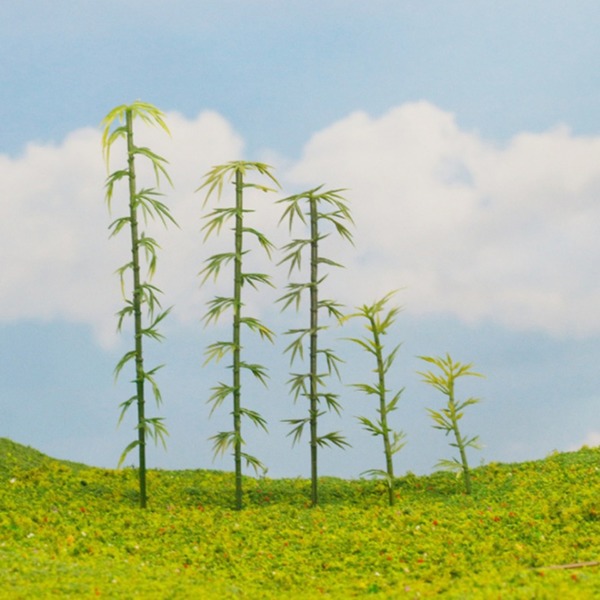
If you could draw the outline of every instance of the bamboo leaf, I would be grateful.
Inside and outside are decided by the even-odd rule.
[[[351,446],[342,435],[338,432],[331,432],[317,438],[317,444],[322,447],[336,446],[342,449],[345,447],[349,447]]]
[[[406,444],[406,434],[401,431],[399,432],[392,432],[392,436],[393,438],[390,449],[392,455],[400,451]]]
[[[264,325],[257,319],[252,317],[241,317],[240,320],[240,324],[244,324],[251,330],[258,333],[261,337],[261,338],[269,340],[270,342],[274,342],[274,332]]]
[[[229,449],[234,447],[236,436],[234,431],[228,431],[224,432],[219,432],[213,436],[208,439],[213,442],[213,448],[214,458],[221,456]]]
[[[341,406],[337,399],[339,396],[336,394],[327,392],[325,393],[319,393],[318,397],[323,399],[327,406],[328,410],[332,410],[341,416],[342,407]]]
[[[292,374],[292,377],[287,383],[290,387],[291,392],[295,402],[301,394],[303,396],[308,396],[308,392],[306,382],[309,378],[311,374]]]
[[[267,237],[256,229],[247,227],[243,227],[242,230],[243,233],[249,233],[255,236],[261,246],[267,254],[270,259],[275,246],[269,241]]]
[[[212,416],[213,412],[217,409],[228,396],[233,394],[235,388],[222,382],[221,381],[218,385],[211,388],[212,392],[213,392],[207,400],[207,404],[213,404],[209,414]]]
[[[266,425],[266,421],[258,412],[242,407],[240,409],[240,415],[244,416],[250,419],[251,422],[258,428],[262,428],[265,432],[269,432]]]
[[[370,420],[366,417],[362,416],[358,416],[357,418],[359,422],[363,425],[363,428],[370,432],[373,436],[382,435],[384,433],[381,427],[377,425]]]
[[[126,364],[132,360],[134,360],[136,356],[136,350],[131,350],[123,355],[123,356],[119,361],[116,366],[114,370],[114,375],[116,381],[120,373]]]
[[[254,469],[256,475],[260,473],[265,474],[267,470],[261,461],[255,457],[244,452],[239,455],[246,461],[246,466]]]
[[[205,353],[206,358],[204,364],[205,365],[212,360],[219,362],[223,357],[229,353],[233,353],[236,346],[233,342],[225,341],[218,341],[214,343],[209,345],[206,350]]]
[[[208,263],[206,267],[199,272],[200,276],[204,274],[201,284],[204,284],[209,277],[213,276],[214,280],[216,281],[222,267],[227,265],[235,259],[235,253],[231,252],[226,252],[213,255],[206,262]]]
[[[128,399],[120,404],[119,406],[121,409],[120,415],[118,420],[118,424],[119,426],[124,416],[128,409],[133,403],[133,402],[137,401],[137,394],[132,396]]]
[[[216,296],[207,303],[210,308],[204,316],[205,326],[209,325],[213,321],[216,323],[222,313],[235,307],[236,303],[235,299],[231,297]]]
[[[136,441],[131,442],[124,450],[119,459],[118,463],[117,468],[120,468],[125,460],[128,454],[134,449],[139,446],[139,440],[134,440]]]
[[[167,429],[163,423],[164,419],[159,417],[152,418],[146,418],[140,426],[150,435],[155,444],[160,441],[162,446],[166,449],[166,437],[168,433]]]
[[[267,285],[271,287],[275,287],[271,280],[271,278],[269,275],[260,273],[242,273],[241,280],[242,285],[249,283],[254,289],[258,289],[257,284],[263,284]]]
[[[240,360],[239,368],[245,369],[251,372],[254,377],[258,380],[266,387],[268,387],[267,381],[268,377],[266,370],[266,368],[261,365],[257,364],[251,364]]]

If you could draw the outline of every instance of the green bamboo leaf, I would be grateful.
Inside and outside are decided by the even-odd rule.
[[[236,436],[234,431],[229,431],[225,432],[220,432],[209,438],[210,441],[213,441],[213,454],[214,458],[221,456],[229,449],[234,448]]]
[[[364,393],[370,395],[379,396],[379,391],[377,387],[369,384],[363,383],[352,383],[351,386]]]
[[[388,356],[383,359],[383,369],[385,373],[387,373],[392,365],[396,357],[397,353],[401,346],[401,344],[398,344],[388,355]]]
[[[363,428],[370,432],[373,436],[379,435],[383,435],[383,431],[379,424],[378,426],[366,417],[362,416],[358,416],[357,419],[363,426]]]
[[[476,436],[464,441],[464,447],[471,447],[479,450],[483,447],[479,441],[479,436]]]
[[[110,237],[114,237],[125,227],[130,225],[131,221],[130,217],[121,217],[115,220],[108,226],[111,231]]]
[[[324,264],[330,266],[338,267],[340,268],[344,268],[343,265],[332,260],[324,257],[319,257],[317,260],[317,264]]]
[[[285,311],[290,304],[295,303],[296,309],[298,311],[303,294],[304,291],[310,289],[311,285],[305,283],[301,284],[293,283],[289,283],[285,288],[291,290],[275,301],[278,302],[284,302],[281,311]]]
[[[213,412],[219,407],[226,398],[234,393],[235,388],[220,381],[218,385],[211,388],[212,392],[213,392],[207,400],[207,404],[212,404],[212,407],[210,411],[210,416],[212,416]]]
[[[325,357],[327,368],[327,374],[331,376],[334,372],[337,376],[341,380],[340,373],[338,367],[338,363],[344,362],[342,359],[335,355],[331,349],[321,349],[316,352],[317,356],[322,355]]]
[[[290,387],[291,392],[295,402],[299,396],[308,396],[307,380],[310,378],[310,374],[292,374],[292,376],[287,383]]]
[[[124,462],[128,454],[134,449],[139,446],[139,440],[134,440],[136,441],[131,442],[124,450],[119,459],[117,466],[117,468],[120,468]]]
[[[144,188],[137,193],[134,198],[137,206],[142,210],[143,218],[146,223],[150,220],[154,220],[159,219],[164,227],[168,227],[169,223],[179,227],[179,225],[171,214],[169,207],[158,199],[164,195],[152,188]]]
[[[108,176],[106,180],[105,187],[106,188],[105,197],[107,204],[108,209],[110,214],[112,207],[112,199],[114,191],[114,184],[129,176],[129,170],[125,169],[115,171]]]
[[[147,372],[144,372],[144,380],[150,383],[154,398],[158,407],[162,402],[162,398],[160,390],[154,378],[155,373],[165,365],[160,365]]]
[[[143,156],[148,159],[151,163],[155,174],[155,178],[158,186],[160,179],[161,174],[166,178],[170,185],[172,185],[172,181],[166,169],[167,160],[155,153],[148,148],[144,147],[134,147],[134,154]]]
[[[393,431],[392,434],[393,441],[392,439],[390,450],[392,455],[400,451],[406,444],[406,434],[401,431],[397,432]]]
[[[267,254],[270,259],[275,246],[269,241],[267,237],[256,229],[247,227],[243,227],[242,230],[243,233],[249,233],[255,236],[261,246]]]
[[[258,289],[257,284],[263,284],[267,285],[271,287],[275,287],[271,280],[271,278],[269,275],[260,273],[242,273],[242,277],[241,282],[243,286],[246,283],[250,284],[254,289]]]
[[[225,224],[235,217],[236,213],[235,208],[215,208],[210,214],[205,217],[208,221],[201,229],[205,232],[204,241],[206,241],[211,235],[220,233],[223,226]]]
[[[341,405],[337,399],[339,396],[336,394],[328,392],[320,393],[318,395],[319,398],[324,400],[326,404],[329,411],[335,411],[340,417],[342,409]]]
[[[290,365],[293,364],[297,356],[303,361],[304,355],[304,332],[302,335],[294,340],[284,349],[284,353],[291,352]],[[285,333],[290,333],[289,331]]]
[[[251,372],[254,377],[258,380],[266,387],[268,387],[267,381],[268,375],[266,372],[266,368],[261,365],[257,364],[251,364],[244,361],[240,361],[239,366],[241,369],[245,369]]]
[[[125,318],[133,315],[134,309],[132,304],[128,304],[115,314],[118,316],[117,330],[119,333],[122,329],[123,322]]]
[[[286,435],[289,436],[293,436],[292,444],[293,446],[300,441],[304,428],[310,421],[310,418],[305,418],[301,419],[287,419],[282,422],[288,423],[293,426],[292,430]]]
[[[262,428],[265,432],[269,432],[266,425],[266,421],[258,412],[242,407],[240,409],[240,415],[247,417],[257,428]]]
[[[257,319],[252,317],[241,317],[239,320],[240,324],[244,324],[251,330],[258,333],[262,337],[260,338],[266,339],[273,343],[274,341],[274,332],[264,325]]]
[[[154,443],[158,443],[160,441],[161,445],[166,449],[166,436],[168,436],[168,431],[163,422],[165,419],[158,417],[147,418],[137,427],[143,427],[146,433],[150,436]]]
[[[199,276],[204,275],[201,284],[203,285],[209,277],[213,276],[214,281],[216,281],[222,267],[227,265],[235,259],[235,253],[229,252],[212,255],[206,262],[208,263],[206,267],[199,272]]]
[[[373,341],[368,339],[362,338],[344,338],[345,340],[350,341],[358,345],[366,351],[373,355],[377,356],[377,352],[378,348]]]
[[[256,476],[260,473],[265,474],[267,470],[261,461],[257,458],[242,451],[241,458],[246,461],[246,466],[254,469]]]
[[[385,409],[388,414],[395,410],[396,410],[401,394],[403,393],[405,388],[403,388],[397,392],[394,396],[387,404],[385,407]]]
[[[204,365],[213,360],[218,362],[226,355],[234,352],[236,346],[233,342],[225,341],[218,341],[209,345],[205,352],[206,359],[205,360]]]
[[[118,421],[119,426],[125,414],[131,405],[138,399],[137,394],[132,396],[125,401],[120,404],[119,406],[121,409],[120,415]]]
[[[114,375],[116,381],[120,373],[126,364],[131,361],[135,359],[136,355],[135,350],[131,350],[123,355],[123,356],[119,361],[116,366],[114,370]]]
[[[205,326],[209,325],[213,321],[216,323],[221,315],[226,311],[230,309],[234,309],[236,305],[235,299],[231,297],[225,297],[217,296],[207,303],[210,308],[204,316]]]
[[[290,232],[292,229],[293,223],[295,218],[298,218],[302,223],[306,224],[306,219],[302,210],[300,202],[305,197],[291,196],[293,197],[284,198],[276,202],[279,203],[287,203],[288,205],[284,210],[278,224],[287,219]]]
[[[339,309],[344,305],[340,303],[332,300],[327,299],[323,299],[318,301],[317,305],[319,309],[325,309],[327,312],[329,317],[333,317],[337,319],[340,325],[343,319],[343,313]]]
[[[338,432],[332,432],[318,437],[316,441],[319,447],[327,447],[336,446],[342,449],[345,447],[349,447],[351,446],[342,435]]]
[[[450,460],[444,459],[439,460],[436,464],[436,467],[454,472],[456,472],[458,476],[462,470],[462,466],[460,462],[456,458]]]
[[[387,472],[379,469],[370,469],[360,473],[360,477],[367,476],[376,479],[380,478],[384,480],[389,484],[389,476]]]

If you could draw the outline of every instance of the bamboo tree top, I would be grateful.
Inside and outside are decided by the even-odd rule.
[[[287,218],[290,231],[291,231],[295,217],[298,217],[305,225],[307,222],[304,211],[302,211],[301,204],[303,200],[320,204],[327,204],[331,206],[332,210],[328,212],[319,211],[317,214],[317,219],[324,219],[331,222],[335,227],[339,235],[352,243],[352,235],[350,231],[343,223],[343,221],[354,223],[346,200],[341,194],[346,189],[337,189],[320,192],[323,187],[323,185],[317,187],[298,194],[281,199],[277,203],[288,203],[280,219],[279,224]]]
[[[447,352],[445,357],[435,357],[419,356],[418,358],[436,366],[442,371],[442,374],[438,375],[430,371],[424,372],[418,371],[417,373],[423,377],[423,381],[433,386],[444,394],[449,396],[453,394],[455,380],[463,376],[471,376],[484,378],[485,376],[472,370],[473,363],[464,364],[458,361],[454,361]]]
[[[204,183],[194,191],[199,191],[204,188],[208,187],[204,202],[204,205],[216,190],[218,199],[222,194],[223,184],[226,182],[232,182],[237,173],[239,172],[244,178],[249,171],[256,171],[270,179],[275,185],[278,190],[282,187],[271,171],[273,167],[267,164],[259,162],[241,161],[231,161],[225,164],[215,166],[206,174]],[[261,185],[252,183],[243,182],[243,188],[254,188],[264,192],[276,191],[276,189]]]
[[[151,104],[143,102],[138,100],[129,105],[125,104],[118,106],[111,110],[101,122],[103,128],[102,139],[103,156],[108,170],[110,159],[110,153],[112,146],[118,139],[126,138],[127,132],[126,116],[130,112],[132,119],[139,118],[148,125],[157,125],[169,135],[170,131],[164,120],[164,113]],[[136,147],[134,152],[144,155],[152,162],[158,183],[159,173],[164,175],[171,185],[171,180],[164,166],[168,161],[152,152],[148,148]],[[118,126],[112,128],[116,120]]]

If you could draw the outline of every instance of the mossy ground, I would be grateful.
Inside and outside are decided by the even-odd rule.
[[[137,475],[135,469],[107,470],[51,459],[38,452],[0,438],[0,598],[72,597],[77,598],[347,598],[354,597],[393,598],[600,598],[600,566],[552,567],[600,561],[600,449],[584,449],[574,453],[554,454],[541,461],[516,464],[491,464],[474,470],[474,494],[466,497],[453,474],[437,473],[427,477],[406,476],[396,481],[397,506],[388,508],[382,482],[323,478],[320,483],[322,507],[308,508],[310,482],[302,479],[246,479],[245,510],[233,511],[233,474],[210,471],[149,471],[150,502],[145,512],[137,507]]]

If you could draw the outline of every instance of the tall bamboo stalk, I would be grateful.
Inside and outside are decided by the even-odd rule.
[[[238,510],[242,508],[243,501],[242,476],[242,444],[241,421],[241,337],[240,327],[241,323],[242,291],[243,221],[243,173],[238,169],[235,173],[235,241],[234,276],[233,355],[233,404],[234,438],[235,488],[235,503]]]
[[[146,371],[143,353],[143,338],[162,339],[157,327],[171,310],[160,311],[159,290],[149,282],[155,273],[158,243],[140,230],[138,214],[141,209],[146,217],[157,218],[165,225],[169,222],[176,224],[167,206],[158,199],[161,194],[154,188],[137,189],[136,157],[140,156],[150,161],[154,170],[157,184],[161,173],[171,182],[165,168],[166,160],[145,147],[135,145],[133,123],[137,116],[147,123],[157,125],[168,133],[162,113],[152,105],[138,101],[130,105],[121,105],[110,111],[103,121],[104,128],[102,142],[107,167],[109,166],[111,146],[119,139],[125,139],[127,155],[127,168],[109,173],[106,184],[106,199],[110,210],[116,184],[123,179],[128,180],[128,215],[115,219],[110,225],[111,237],[117,234],[124,228],[129,227],[130,235],[131,260],[117,270],[120,277],[125,305],[118,313],[118,330],[120,331],[126,317],[133,317],[134,329],[134,348],[123,355],[115,369],[116,378],[128,362],[133,361],[135,370],[135,394],[121,404],[120,422],[130,406],[135,402],[137,406],[137,438],[125,448],[119,461],[119,466],[131,450],[138,446],[139,464],[139,485],[140,507],[147,508],[146,461],[147,435],[163,443],[167,431],[160,417],[148,418],[146,414],[145,382],[150,384],[157,404],[161,403],[161,394],[154,377],[162,365]],[[141,250],[147,259],[148,281],[141,281]],[[125,273],[131,269],[131,298],[126,297]],[[143,306],[147,306],[148,324],[144,323]],[[112,128],[116,120],[117,126]]]
[[[308,373],[294,374],[288,382],[295,399],[301,396],[307,398],[309,404],[308,417],[286,420],[292,427],[293,444],[300,440],[304,427],[308,425],[309,434],[311,483],[311,506],[317,506],[319,501],[318,486],[318,453],[320,447],[333,445],[342,448],[348,445],[344,437],[335,431],[320,435],[318,429],[318,419],[323,414],[322,403],[339,414],[341,410],[336,394],[323,391],[325,376],[335,373],[339,376],[337,365],[341,360],[331,349],[319,347],[319,333],[328,327],[319,325],[319,311],[323,309],[340,322],[342,318],[341,305],[333,300],[320,298],[319,289],[325,277],[320,275],[319,265],[342,266],[337,263],[320,255],[319,248],[321,242],[328,234],[321,233],[320,222],[329,223],[342,238],[351,241],[353,237],[345,224],[353,222],[345,200],[340,194],[341,190],[320,191],[320,187],[278,201],[287,205],[280,220],[288,220],[290,233],[296,216],[309,229],[308,238],[295,239],[282,248],[286,253],[280,263],[289,263],[289,276],[294,269],[300,269],[303,251],[309,249],[310,261],[308,282],[287,284],[288,292],[278,299],[283,303],[283,311],[292,303],[299,309],[302,294],[308,289],[309,301],[308,327],[290,330],[285,333],[296,336],[284,351],[291,353],[291,364],[298,357],[303,358],[305,342],[308,337]],[[325,373],[319,373],[319,357],[325,358],[326,368]],[[331,210],[320,209],[324,205]]]
[[[129,179],[129,206],[132,260],[132,269],[133,289],[132,296],[133,304],[134,326],[135,362],[135,379],[137,402],[137,412],[138,424],[143,424],[145,420],[145,401],[144,368],[142,333],[142,292],[140,275],[139,240],[136,199],[137,192],[135,164],[135,149],[133,137],[133,120],[132,111],[129,107],[125,112],[126,124],[127,154]],[[138,471],[140,496],[140,506],[145,509],[147,505],[146,467],[146,428],[138,425],[138,445],[139,467]]]
[[[310,355],[310,435],[311,461],[311,504],[316,507],[318,503],[318,421],[319,405],[318,388],[318,269],[318,249],[319,237],[317,203],[315,198],[312,194],[308,199],[310,223]]]
[[[233,295],[229,297],[217,297],[209,302],[209,309],[204,318],[207,324],[218,319],[225,311],[232,310],[232,341],[219,341],[209,345],[206,352],[207,361],[214,360],[218,361],[228,353],[232,354],[232,385],[222,383],[212,388],[213,392],[207,401],[213,405],[211,413],[231,394],[232,399],[233,430],[221,432],[212,437],[215,455],[224,453],[228,449],[233,449],[235,486],[235,509],[243,508],[243,479],[242,464],[244,460],[257,471],[266,469],[257,458],[243,451],[245,443],[242,434],[242,418],[246,417],[255,425],[266,430],[266,421],[259,413],[242,406],[242,371],[247,370],[265,386],[267,376],[265,366],[249,363],[242,359],[241,328],[245,326],[272,342],[275,334],[256,318],[242,315],[242,292],[246,283],[255,288],[260,284],[272,285],[269,275],[262,273],[251,273],[244,271],[244,234],[253,236],[270,257],[273,246],[270,241],[256,229],[244,225],[244,189],[250,187],[257,188],[263,191],[274,191],[269,188],[246,182],[244,176],[247,171],[254,170],[267,177],[279,187],[267,164],[236,161],[213,168],[205,177],[205,182],[199,189],[208,187],[205,203],[215,191],[220,198],[224,182],[233,180],[235,187],[235,203],[233,207],[215,209],[205,217],[209,220],[204,227],[206,240],[212,233],[220,231],[224,223],[233,218],[234,224],[234,251],[213,255],[206,261],[207,265],[199,274],[204,274],[203,284],[211,275],[216,279],[224,265],[233,263]]]

